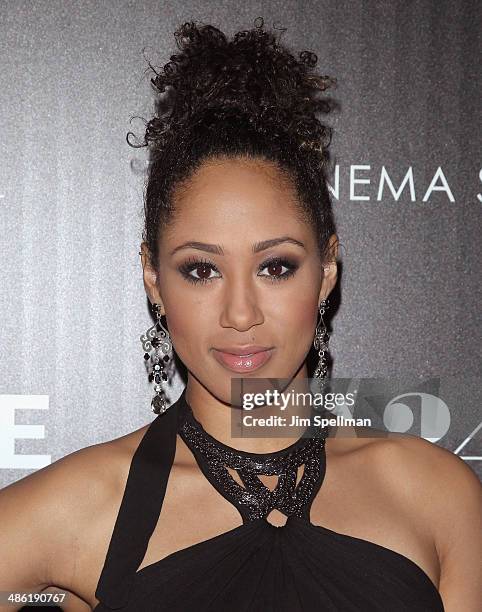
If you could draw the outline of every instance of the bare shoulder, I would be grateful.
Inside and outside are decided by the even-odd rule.
[[[32,486],[37,488],[45,494],[51,493],[55,499],[56,517],[70,532],[70,537],[76,536],[78,531],[85,534],[84,527],[88,524],[92,525],[92,516],[101,516],[104,511],[110,514],[116,510],[125,487],[133,455],[148,426],[142,428],[115,439],[85,447],[70,454],[32,475]],[[19,487],[23,481],[19,481]]]
[[[377,439],[366,445],[366,449],[375,459],[373,463],[387,482],[404,489],[405,493],[416,494],[415,502],[421,511],[424,506],[425,511],[432,514],[431,519],[435,532],[440,531],[440,527],[447,526],[446,519],[447,513],[451,508],[460,510],[460,506],[466,503],[481,502],[481,486],[477,476],[464,460],[445,448],[422,438],[406,434],[398,434],[393,437]]]
[[[446,548],[450,538],[443,531],[451,525],[450,513],[462,513],[468,520],[472,519],[472,527],[475,531],[480,524],[481,500],[482,489],[478,478],[472,469],[459,457],[450,451],[423,438],[407,434],[380,435],[378,431],[371,436],[368,428],[359,428],[365,430],[359,438],[346,440],[345,449],[363,455],[377,479],[381,479],[388,490],[403,497],[405,503],[411,503],[420,514],[429,516],[430,528],[441,547]]]
[[[83,505],[97,504],[108,498],[111,490],[122,477],[122,468],[129,456],[130,443],[134,437],[134,433],[109,441],[88,446],[69,454],[6,487],[0,492],[2,503],[23,504],[34,496],[40,507],[55,507],[57,518],[61,518],[63,512],[70,513]]]
[[[441,447],[416,437],[402,438],[398,445],[400,458],[406,458],[407,467],[400,476],[408,480],[410,489],[416,497],[415,502],[421,515],[427,518],[427,529],[431,529],[441,568],[440,584],[439,588],[446,611],[459,610],[462,602],[466,612],[475,612],[479,610],[482,597],[482,569],[480,563],[482,552],[482,487],[477,475],[460,457]]]
[[[436,444],[416,436],[396,434],[392,437],[368,437],[344,441],[339,447],[364,457],[364,466],[369,465],[372,475],[403,509],[408,511],[417,521],[417,528],[431,537],[440,565],[440,582],[439,589],[447,611],[458,610],[462,601],[467,612],[478,611],[482,597],[482,575],[480,561],[482,550],[482,487],[477,475],[462,459],[450,451]]]
[[[80,557],[86,554],[86,541],[96,537],[108,538],[112,520],[118,510],[133,454],[147,426],[122,437],[80,449],[31,474],[9,485],[0,491],[0,514],[2,518],[0,529],[0,590],[34,590],[38,592],[52,585],[58,585],[70,589],[66,575],[74,572],[74,567]]]

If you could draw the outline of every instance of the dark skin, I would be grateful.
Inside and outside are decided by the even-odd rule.
[[[211,435],[233,447],[263,454],[291,445],[293,438],[231,438],[229,423],[230,376],[212,357],[212,347],[224,343],[273,345],[275,350],[271,359],[252,375],[299,379],[307,376],[305,358],[312,344],[319,301],[329,296],[336,282],[337,236],[331,236],[332,258],[320,261],[312,228],[297,214],[296,197],[291,184],[272,164],[253,159],[206,162],[175,196],[176,215],[160,240],[159,266],[150,266],[145,243],[141,245],[145,288],[150,301],[161,304],[176,351],[188,369],[187,398],[197,418]],[[327,472],[311,509],[310,522],[345,535],[361,538],[398,552],[417,564],[438,588],[447,612],[478,612],[482,597],[480,567],[482,505],[480,483],[470,468],[451,452],[414,436],[360,437],[348,430],[326,440]],[[94,595],[127,479],[132,457],[148,425],[119,438],[77,451],[0,491],[0,591],[68,591],[72,595],[63,608],[68,612],[91,610],[98,603]],[[178,436],[175,457],[162,509],[162,518],[156,526],[139,570],[173,553],[241,525],[239,512],[214,489],[198,468],[191,452]],[[207,269],[208,283],[191,283],[179,270],[188,259],[208,260],[217,270]],[[278,255],[296,265],[295,273],[280,281],[267,278],[285,273],[286,267],[266,267],[265,262]],[[224,254],[207,253],[191,247],[170,253],[188,240],[222,246]],[[253,243],[288,236],[304,245],[284,242],[254,254]],[[281,526],[287,518],[275,509],[267,520]],[[206,268],[196,268],[189,274],[206,277]],[[274,477],[261,477],[269,487]]]

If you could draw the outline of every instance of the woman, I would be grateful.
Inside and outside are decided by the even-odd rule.
[[[266,437],[234,438],[231,434],[231,384],[233,378],[278,378],[302,382],[309,375],[306,359],[313,342],[320,352],[316,377],[325,374],[323,312],[337,279],[337,237],[323,169],[329,132],[314,115],[329,110],[328,101],[316,97],[331,81],[312,72],[317,56],[303,51],[296,60],[261,24],[228,40],[217,28],[186,23],[176,34],[180,51],[152,81],[159,91],[173,94],[161,102],[145,133],[152,157],[145,196],[146,225],[141,250],[145,288],[158,320],[142,340],[155,384],[153,408],[159,415],[148,425],[121,438],[80,450],[4,489],[0,496],[1,527],[0,591],[69,591],[64,610],[185,611],[438,610],[476,612],[480,603],[480,485],[471,470],[452,453],[416,437],[359,437],[324,431],[311,438]],[[173,350],[187,370],[187,384],[179,399],[168,408],[163,391]],[[271,494],[280,476],[282,495]]]

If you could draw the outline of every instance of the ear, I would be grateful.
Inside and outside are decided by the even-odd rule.
[[[328,254],[323,266],[323,276],[321,288],[319,296],[319,304],[323,300],[327,298],[335,286],[337,281],[337,264],[336,260],[338,256],[338,238],[336,234],[333,234],[329,239]]]
[[[159,303],[161,306],[161,313],[165,314],[164,308],[158,284],[158,276],[157,272],[150,262],[149,250],[146,242],[142,242],[140,254],[141,254],[141,261],[143,269],[143,278],[145,290],[151,303]]]

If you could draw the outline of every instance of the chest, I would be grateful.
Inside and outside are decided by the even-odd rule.
[[[434,547],[415,517],[404,511],[400,501],[369,472],[357,469],[359,462],[333,461],[327,467],[322,485],[312,503],[310,514],[310,522],[341,534],[366,540],[402,554],[422,568],[437,587],[440,568]],[[153,533],[148,543],[139,570],[178,551],[228,532],[242,524],[241,516],[235,506],[219,493],[196,467],[175,463],[172,468],[159,518]],[[70,587],[94,608],[97,601],[94,594],[103,565],[113,526],[122,495],[121,489],[118,500],[113,501],[111,509],[96,517],[95,522],[90,529],[89,546],[83,548],[76,560],[76,568],[70,571]],[[268,521],[277,526],[283,526],[287,517],[276,509],[268,515]],[[277,476],[261,476],[260,480],[271,490],[276,485]],[[135,535],[135,525],[131,529]]]

